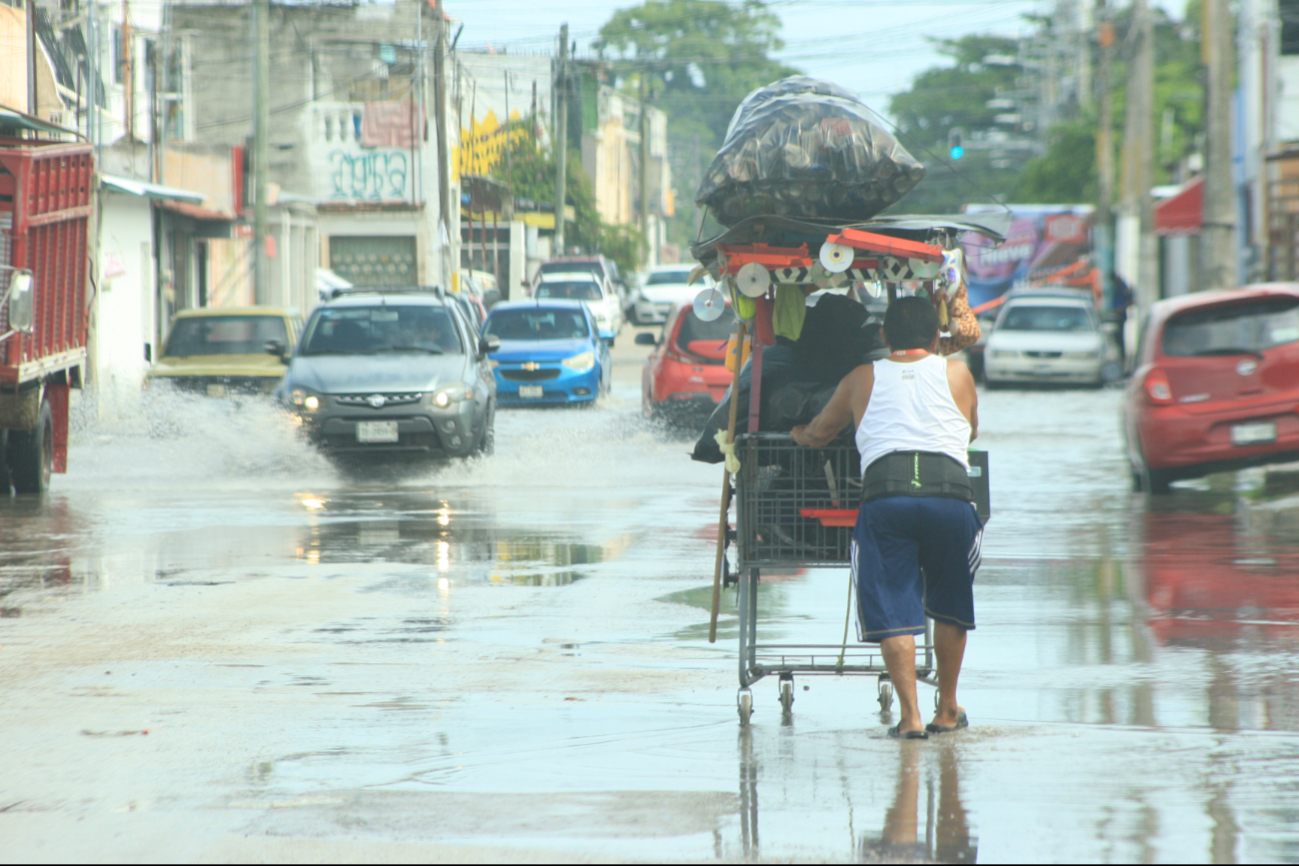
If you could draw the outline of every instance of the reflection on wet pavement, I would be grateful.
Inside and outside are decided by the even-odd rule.
[[[291,438],[254,440],[256,407],[219,419],[231,427],[199,454],[203,431],[172,423],[82,429],[68,474],[46,501],[0,499],[0,721],[20,761],[0,768],[0,829],[22,854],[60,837],[67,855],[129,859],[374,858],[395,842],[410,859],[494,851],[504,860],[532,850],[556,857],[987,862],[1011,860],[1299,861],[1299,527],[1293,480],[1259,471],[1186,484],[1165,498],[1131,495],[1119,443],[1115,390],[984,394],[979,445],[991,453],[994,506],[976,591],[979,617],[961,683],[972,729],[914,744],[887,740],[869,679],[800,677],[793,716],[782,722],[774,677],[756,684],[754,727],[742,733],[735,721],[734,594],[725,593],[718,645],[706,643],[718,470],[686,461],[687,442],[640,423],[632,390],[589,413],[501,413],[497,456],[475,464],[420,468],[382,478],[340,478]],[[758,614],[762,639],[829,644],[840,640],[846,575],[840,569],[764,574]],[[97,849],[94,839],[123,838],[123,815],[154,847]]]

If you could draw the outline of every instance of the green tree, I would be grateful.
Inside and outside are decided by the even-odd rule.
[[[693,236],[694,192],[721,142],[737,105],[753,90],[798,71],[769,57],[784,44],[779,40],[780,19],[759,0],[746,0],[736,3],[719,0],[649,0],[640,5],[616,12],[602,28],[594,47],[609,61],[617,83],[635,96],[640,92],[641,76],[646,76],[652,103],[666,113],[678,216],[669,227],[673,240],[686,243]]]
[[[592,185],[583,170],[578,152],[570,149],[567,156],[566,202],[574,208],[575,218],[572,231],[567,234],[566,243],[588,253],[601,253],[610,257],[624,273],[630,274],[639,268],[644,243],[641,234],[633,228],[609,225],[603,222],[596,206]],[[554,202],[555,194],[555,160],[552,150],[542,148],[534,138],[524,137],[511,140],[508,160],[500,160],[492,172],[495,179],[510,183],[515,200],[523,199],[544,203]]]

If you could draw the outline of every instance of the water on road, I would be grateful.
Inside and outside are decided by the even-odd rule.
[[[975,593],[980,628],[972,635],[960,687],[972,728],[919,743],[888,740],[870,679],[798,679],[793,717],[782,720],[774,678],[756,684],[754,725],[742,732],[736,714],[735,623],[728,591],[718,644],[706,642],[720,468],[690,462],[688,437],[641,421],[633,351],[626,347],[614,394],[593,410],[500,412],[496,456],[451,466],[411,465],[336,472],[271,407],[155,395],[128,420],[81,420],[69,464],[46,500],[0,499],[0,722],[9,759],[0,764],[0,860],[519,859],[942,861],[1299,861],[1299,539],[1284,503],[1250,501],[1262,473],[1215,477],[1155,498],[1130,493],[1117,419],[1121,391],[998,391],[981,394],[981,446],[991,452],[993,508]],[[773,576],[760,595],[762,637],[832,643],[842,637],[846,572],[823,568]]]

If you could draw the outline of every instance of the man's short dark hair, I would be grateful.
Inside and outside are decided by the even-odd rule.
[[[928,349],[939,329],[940,322],[937,311],[928,299],[915,296],[897,298],[889,304],[884,319],[883,328],[888,344],[893,350]]]

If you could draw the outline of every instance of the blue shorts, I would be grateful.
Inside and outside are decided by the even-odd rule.
[[[973,504],[950,498],[895,496],[862,503],[852,538],[852,571],[857,594],[858,640],[876,642],[892,636],[924,634],[925,616],[969,630],[974,629],[973,580],[981,561],[982,525]]]

